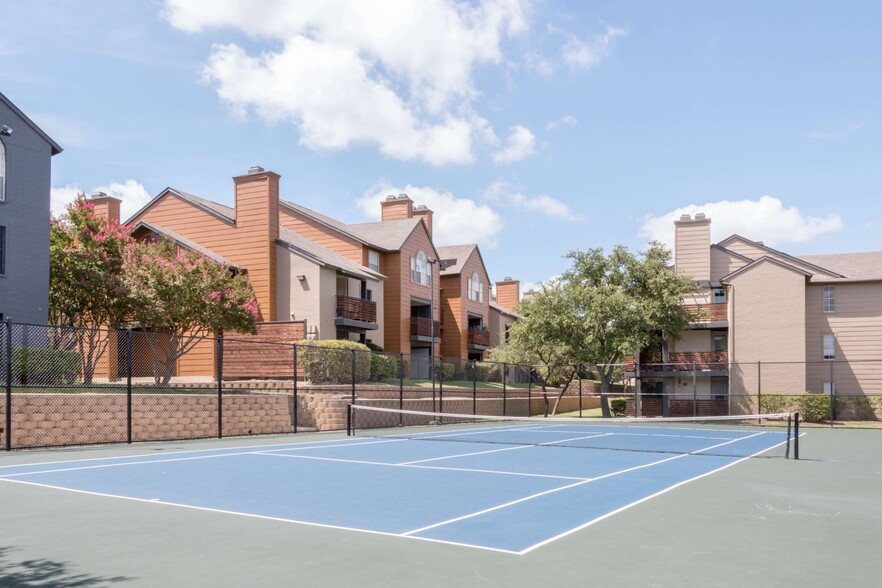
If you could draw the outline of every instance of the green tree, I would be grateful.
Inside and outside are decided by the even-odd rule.
[[[577,361],[594,366],[601,381],[601,405],[603,416],[610,416],[609,401],[610,386],[626,355],[657,343],[661,335],[676,337],[687,328],[692,317],[683,307],[683,298],[696,289],[689,277],[676,274],[672,268],[670,251],[654,241],[644,253],[635,255],[625,247],[617,246],[608,256],[600,249],[570,252],[567,257],[572,260],[572,266],[562,277],[564,305],[566,314],[561,320],[567,326],[559,330]]]
[[[551,413],[555,413],[563,392],[574,377],[577,358],[571,345],[570,326],[568,301],[564,294],[564,285],[559,279],[543,285],[541,291],[534,296],[521,302],[518,306],[518,312],[524,318],[510,326],[508,343],[490,351],[490,361],[531,366],[533,378],[541,387],[545,408],[545,416],[549,414],[548,387],[561,387]]]
[[[148,242],[133,243],[127,248],[123,267],[125,280],[133,302],[131,318],[153,333],[161,333],[166,336],[153,335],[147,337],[153,358],[154,376],[157,384],[168,384],[175,371],[177,360],[191,350],[199,341],[199,337],[214,336],[225,331],[254,333],[259,311],[255,295],[246,276],[234,269],[192,251],[178,249],[174,242],[164,239],[156,243]]]
[[[115,326],[125,318],[130,309],[128,290],[122,276],[124,251],[133,241],[129,228],[107,220],[95,212],[93,205],[81,194],[68,206],[66,214],[59,218],[53,217],[50,222],[50,271],[49,312],[50,324],[77,327],[77,331],[60,329],[55,342],[56,346],[68,349],[77,348],[82,359],[82,372],[85,384],[91,383],[97,363],[107,350],[110,331],[101,329]]]

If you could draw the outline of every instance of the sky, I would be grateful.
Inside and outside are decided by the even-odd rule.
[[[281,175],[281,197],[350,223],[378,220],[383,196],[403,193],[434,210],[436,245],[479,243],[492,282],[511,275],[527,289],[566,270],[568,251],[624,245],[638,252],[654,239],[673,246],[673,220],[684,213],[705,212],[711,219],[714,242],[736,233],[796,255],[882,250],[882,2],[854,0],[847,2],[782,1],[708,2],[490,0],[483,2],[412,1],[130,0],[0,0],[0,90],[65,149],[52,160],[52,208],[58,215],[77,192],[103,191],[122,198],[125,218],[169,186],[232,206],[233,178],[256,164]]]

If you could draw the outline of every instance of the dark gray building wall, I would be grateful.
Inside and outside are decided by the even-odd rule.
[[[12,136],[0,136],[6,150],[6,200],[0,203],[0,225],[6,228],[5,275],[0,276],[0,313],[14,321],[46,324],[48,315],[49,267],[49,242],[51,159],[53,147],[35,128],[4,101],[0,99],[0,123],[14,129]]]

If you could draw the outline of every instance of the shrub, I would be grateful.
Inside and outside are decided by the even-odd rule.
[[[802,420],[809,422],[819,422],[829,420],[831,412],[830,396],[826,395],[812,394],[806,394],[797,398],[797,406]],[[833,404],[834,411],[838,406],[838,401]]]
[[[625,416],[626,413],[627,401],[625,398],[611,398],[610,401],[610,410],[614,416]]]
[[[501,382],[501,364],[488,362],[476,362],[477,380],[481,382]]]
[[[360,343],[343,340],[320,340],[298,345],[298,356],[303,367],[305,380],[315,383],[328,383],[347,384],[352,382],[352,350],[356,350],[355,375],[355,383],[366,382],[371,376],[372,355],[367,347]]]
[[[457,371],[457,364],[453,363],[446,362],[442,364],[441,375],[444,381],[451,381],[456,379]]]
[[[28,385],[51,385],[70,384],[75,380],[80,371],[81,363],[81,357],[78,351],[47,348],[18,347],[13,349],[12,358],[12,371],[14,383]]]
[[[778,394],[763,394],[760,399],[759,412],[763,414],[782,413],[787,411],[789,402],[786,396]]]
[[[399,361],[396,357],[378,353],[372,353],[370,360],[370,381],[383,381],[391,379],[397,379],[399,376]]]

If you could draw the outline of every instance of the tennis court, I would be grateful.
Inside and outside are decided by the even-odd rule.
[[[6,539],[0,546],[0,575],[18,568],[7,562],[16,551],[79,554],[67,560],[71,573],[88,568],[95,585],[243,585],[248,577],[258,578],[252,585],[281,583],[286,569],[305,585],[347,581],[359,585],[521,585],[518,571],[530,577],[519,561],[582,562],[584,545],[617,544],[630,560],[648,534],[657,534],[656,548],[677,540],[676,527],[702,509],[691,488],[724,476],[728,487],[745,472],[788,472],[817,463],[814,458],[793,460],[795,433],[780,422],[769,427],[743,421],[606,424],[552,419],[547,421],[483,420],[366,410],[366,415],[354,414],[355,436],[321,435],[50,451],[14,454],[16,462],[0,465],[0,496],[4,498]],[[699,537],[725,537],[725,517],[692,530]],[[619,530],[634,524],[634,510],[640,514],[642,534],[623,541]],[[560,570],[551,585],[580,585],[573,570]],[[724,582],[691,582],[681,576],[676,585],[730,585]],[[403,576],[383,579],[382,570],[407,569]],[[670,510],[686,496],[694,509]],[[740,536],[742,548],[765,540]],[[755,514],[775,519],[777,511],[761,508]],[[413,426],[385,427],[389,418]],[[610,579],[607,565],[591,573]],[[659,520],[666,521],[672,533],[659,533]],[[645,563],[640,557],[627,566],[639,569]],[[254,574],[230,569],[234,561]],[[469,568],[480,576],[459,575]],[[450,566],[461,571],[450,577]],[[718,491],[713,501],[727,497]]]

